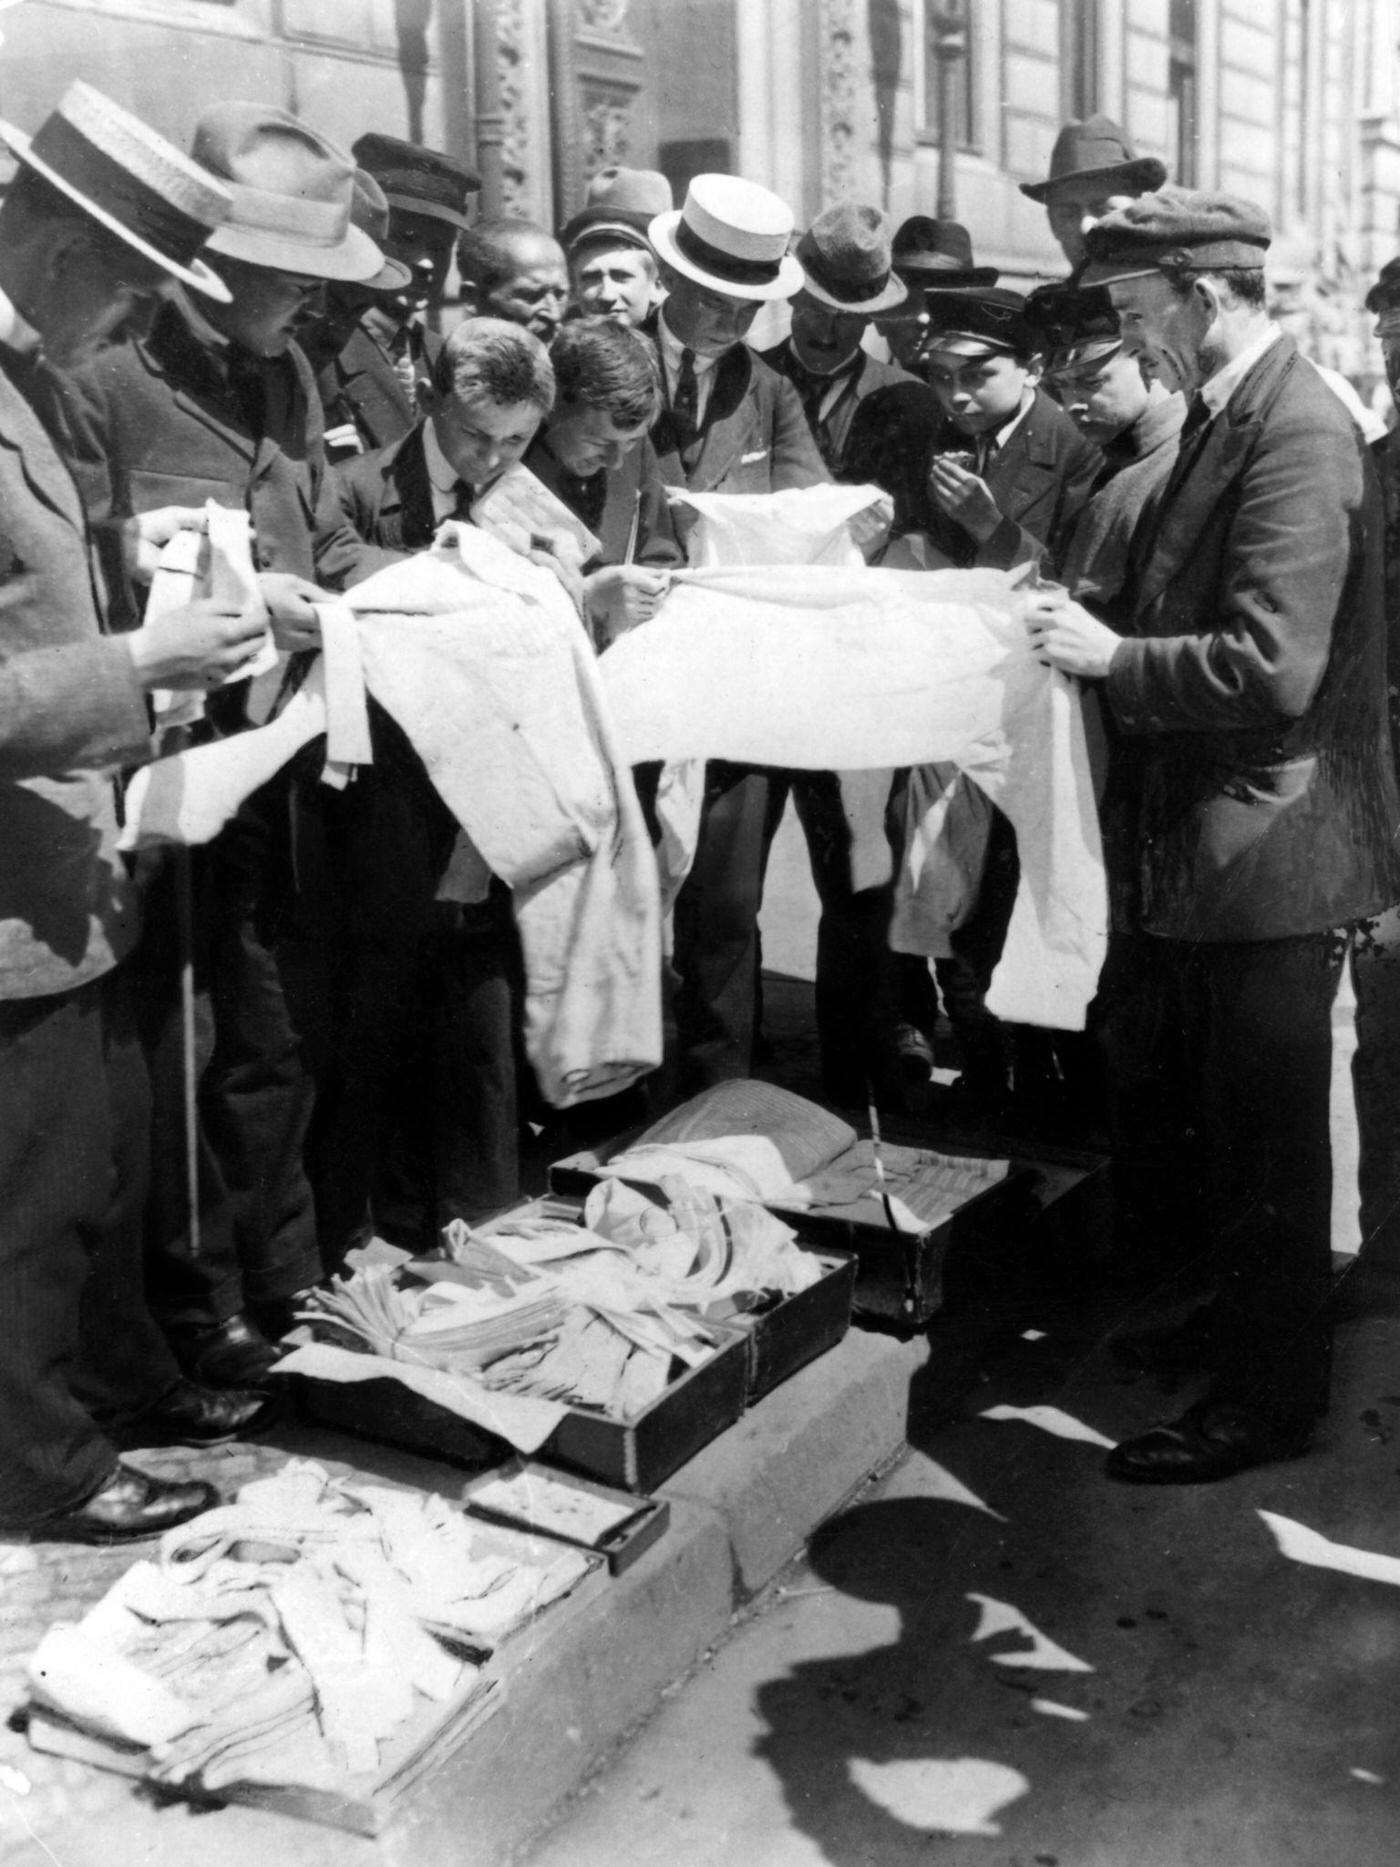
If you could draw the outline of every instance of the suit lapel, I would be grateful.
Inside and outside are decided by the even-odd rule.
[[[1040,412],[1039,395],[1004,445],[989,463],[986,481],[1004,515],[1016,522],[1032,508],[1055,482],[1058,469],[1057,451],[1052,436],[1043,432],[1037,417]]]
[[[725,353],[717,365],[697,448],[693,453],[686,479],[698,492],[715,487],[723,479],[745,449],[754,431],[754,412],[748,392],[751,375],[748,350],[741,343]]]
[[[6,373],[0,375],[5,385],[5,407],[0,429],[0,444],[11,449],[31,493],[86,538],[86,525],[75,483],[59,449],[26,396]]]

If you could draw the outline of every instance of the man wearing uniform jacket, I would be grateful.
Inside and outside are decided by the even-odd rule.
[[[1386,714],[1382,508],[1374,467],[1350,416],[1263,309],[1268,219],[1249,202],[1167,188],[1113,211],[1090,234],[1086,284],[1108,285],[1128,348],[1190,401],[1176,465],[1139,549],[1132,591],[1108,627],[1077,605],[1045,596],[1032,607],[1031,639],[1050,664],[1096,683],[1114,733],[1104,817],[1114,934],[1102,990],[1115,1124],[1115,1190],[1124,1241],[1152,1241],[1214,1277],[1215,1299],[1190,1330],[1215,1372],[1205,1395],[1179,1420],[1122,1443],[1108,1458],[1110,1476],[1136,1483],[1199,1483],[1305,1449],[1329,1395],[1331,1010],[1350,925],[1400,899],[1395,833],[1400,816]]]

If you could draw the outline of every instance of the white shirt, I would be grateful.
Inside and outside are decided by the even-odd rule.
[[[1282,335],[1281,327],[1271,321],[1259,337],[1237,356],[1224,365],[1202,384],[1200,393],[1213,419],[1222,412],[1244,378],[1267,351]]]
[[[666,382],[668,405],[673,405],[676,387],[682,366],[682,353],[688,346],[683,345],[668,328],[663,310],[658,314],[657,329],[659,347]],[[696,428],[702,427],[712,385],[714,370],[721,357],[692,350],[697,388],[696,411]]]
[[[438,524],[456,514],[462,485],[459,475],[443,453],[437,439],[433,422],[428,418],[423,427],[424,450],[431,491],[434,521]]]

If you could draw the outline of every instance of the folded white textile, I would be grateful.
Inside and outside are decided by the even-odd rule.
[[[720,569],[679,573],[660,613],[616,643],[599,665],[619,740],[629,762],[712,758],[798,769],[855,771],[943,762],[968,775],[1014,823],[1022,876],[1005,950],[992,982],[989,1005],[1002,1018],[1069,1029],[1082,1028],[1107,943],[1106,885],[1079,697],[1074,683],[1035,660],[1022,622],[1025,598],[1010,575],[993,571],[917,571],[793,567]]]

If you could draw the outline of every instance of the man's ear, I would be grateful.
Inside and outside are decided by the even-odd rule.
[[[425,374],[417,377],[414,384],[414,398],[418,414],[422,418],[428,418],[438,412],[442,399],[435,390],[430,377]]]
[[[471,317],[482,315],[480,288],[476,281],[463,277],[459,285],[459,302],[466,316]]]

